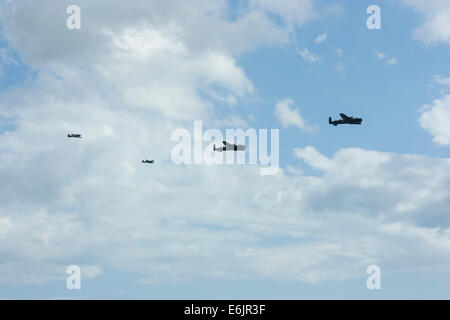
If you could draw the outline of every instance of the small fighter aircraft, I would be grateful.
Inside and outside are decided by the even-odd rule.
[[[245,151],[245,145],[241,145],[231,144],[225,141],[223,141],[224,147],[218,147],[217,149],[215,143],[213,146],[213,150],[216,151],[220,152],[225,151]]]
[[[340,120],[334,120],[334,122],[330,116],[329,119],[329,124],[336,126],[339,124],[361,124],[362,120],[362,118],[357,118],[349,117],[343,113],[340,113],[340,115],[342,119]]]
[[[150,164],[154,163],[154,160],[142,160],[142,163],[146,163]]]
[[[82,138],[81,135],[82,134],[68,134],[67,137],[70,138]]]

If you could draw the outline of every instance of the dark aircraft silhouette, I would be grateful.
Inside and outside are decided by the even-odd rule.
[[[231,144],[225,141],[223,141],[224,147],[220,147],[216,148],[215,143],[213,146],[213,150],[216,151],[220,152],[225,151],[244,151],[245,149],[245,145],[241,145]]]
[[[82,134],[68,134],[67,137],[70,138],[82,138],[81,135]]]
[[[340,120],[334,120],[334,122],[330,116],[329,119],[329,124],[336,126],[339,124],[361,124],[362,120],[361,118],[357,118],[349,117],[343,113],[340,113],[340,115],[342,119]]]
[[[154,163],[154,160],[142,160],[142,163],[146,163],[150,164]]]

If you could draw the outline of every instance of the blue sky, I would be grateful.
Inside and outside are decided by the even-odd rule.
[[[341,299],[450,298],[450,163],[448,122],[450,115],[450,5],[442,1],[315,1],[311,0],[193,1],[189,7],[177,1],[136,1],[126,7],[118,1],[94,4],[80,0],[82,30],[68,30],[65,25],[67,1],[48,1],[39,4],[21,1],[0,4],[0,176],[7,187],[0,191],[0,298],[63,298],[188,299],[193,298],[282,299],[337,298]],[[195,120],[225,128],[280,129],[280,172],[274,176],[260,176],[254,165],[235,166],[175,165],[171,162],[171,133],[177,128],[191,129]],[[82,267],[82,291],[65,289],[65,269],[73,263]],[[366,268],[373,263],[381,267],[382,290],[366,289]],[[327,117],[338,118],[340,112],[364,118],[362,126],[329,126]],[[375,4],[381,8],[381,31],[366,28],[367,6]],[[140,159],[157,157],[154,168],[141,167]],[[82,141],[67,140],[68,132],[83,132]],[[299,53],[309,52],[310,61]]]

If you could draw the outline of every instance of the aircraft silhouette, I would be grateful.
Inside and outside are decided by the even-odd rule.
[[[68,134],[67,137],[70,138],[82,138],[81,135],[82,134]]]
[[[142,160],[142,163],[146,163],[150,164],[154,163],[154,160]]]
[[[218,147],[217,149],[215,143],[213,146],[213,150],[216,151],[220,152],[225,151],[244,151],[245,149],[245,145],[241,145],[231,144],[225,141],[223,141],[224,147]]]
[[[340,115],[342,119],[340,120],[334,120],[334,122],[330,116],[329,119],[329,124],[336,126],[339,124],[361,124],[362,120],[362,118],[357,118],[349,117],[343,113],[340,113]]]

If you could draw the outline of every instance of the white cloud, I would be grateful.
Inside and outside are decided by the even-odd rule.
[[[439,203],[443,204],[449,200],[450,192],[445,186],[448,182],[445,171],[450,165],[450,159],[441,159],[410,155],[401,155],[355,148],[339,150],[331,159],[320,154],[313,146],[295,150],[296,156],[314,168],[323,172],[323,177],[317,181],[323,182],[316,185],[318,189],[323,188],[324,194],[316,200],[328,202],[325,199],[334,199],[325,207],[338,208],[345,204],[350,211],[351,206],[355,205],[356,212],[362,210],[375,213],[384,219],[392,221],[398,219],[405,221],[414,222],[419,226],[437,226],[441,223],[443,228],[448,228],[450,224],[450,219],[446,218],[443,207],[434,211],[429,216],[423,209],[432,203]],[[382,194],[384,198],[382,206],[374,205],[369,198],[369,194],[376,197]]]
[[[291,174],[289,175],[300,176],[304,174],[304,170],[301,169],[290,165],[287,165],[285,169],[287,173]]]
[[[398,64],[398,60],[396,58],[390,57],[392,58],[389,58],[386,62],[387,65],[394,65]]]
[[[62,267],[73,263],[138,272],[150,282],[182,281],[189,279],[271,278],[313,282],[364,276],[360,271],[373,262],[381,263],[386,272],[411,268],[420,268],[450,265],[450,253],[448,209],[450,160],[394,154],[356,149],[343,149],[329,159],[311,147],[296,150],[295,155],[322,172],[321,176],[287,176],[282,173],[267,180],[253,167],[173,166],[165,156],[164,135],[160,137],[161,123],[135,117],[122,119],[115,138],[88,139],[77,142],[46,138],[64,133],[58,128],[52,128],[50,134],[27,135],[37,130],[21,129],[14,135],[24,145],[8,145],[13,137],[2,136],[0,144],[9,151],[1,156],[0,175],[10,188],[1,190],[1,212],[9,215],[12,226],[6,239],[0,242],[0,251],[10,258],[0,265],[1,282],[36,282],[60,279]],[[158,154],[156,167],[142,167],[138,163],[146,154]],[[285,239],[280,245],[265,245],[269,240],[279,238]],[[134,170],[123,170],[121,163],[128,163]]]
[[[295,148],[294,153],[297,158],[301,159],[306,162],[309,166],[315,169],[326,170],[331,168],[332,166],[332,161],[331,161],[326,157],[321,154],[313,147],[306,147],[302,149],[296,149]]]
[[[325,33],[323,34],[321,34],[317,36],[314,40],[315,43],[318,44],[319,44],[325,41],[327,37],[327,34]]]
[[[389,56],[383,52],[380,52],[376,51],[375,54],[376,55],[378,60],[383,60],[387,58]]]
[[[227,19],[229,7],[226,1],[194,0],[187,5],[175,0],[155,0],[150,3],[145,0],[137,0],[127,6],[119,0],[102,0],[96,1],[80,0],[77,4],[86,14],[82,20],[95,15],[95,19],[90,19],[88,23],[82,23],[82,30],[72,32],[65,27],[65,14],[67,3],[53,0],[42,0],[39,5],[26,2],[17,2],[3,3],[0,9],[0,17],[5,38],[15,50],[20,52],[25,62],[35,65],[53,65],[58,63],[74,65],[100,60],[105,52],[111,49],[110,40],[104,30],[119,34],[130,28],[137,30],[162,30],[172,29],[174,34],[191,53],[205,52],[209,49],[232,55],[247,51],[262,45],[279,45],[288,43],[292,30],[278,25],[270,19],[265,9],[251,7],[239,14],[235,20]],[[311,21],[312,15],[306,11],[315,9],[306,5],[298,7],[296,14],[304,16],[306,21]],[[150,51],[145,45],[142,50]]]
[[[376,51],[375,54],[378,60],[383,61],[384,61],[386,65],[394,65],[398,64],[398,59],[394,57],[390,57],[389,55],[383,52]]]
[[[205,126],[219,128],[248,128],[249,126],[247,122],[245,120],[238,116],[234,115],[228,115],[230,116],[223,117],[219,119],[211,120],[204,123]]]
[[[450,2],[445,0],[400,0],[403,5],[413,8],[421,17],[421,25],[414,30],[413,37],[427,44],[437,44],[441,43],[446,44],[450,44]]]
[[[275,24],[263,8],[252,7],[234,20],[226,19],[228,7],[224,1],[195,0],[187,5],[178,1],[135,1],[129,4],[118,1],[79,1],[83,17],[96,16],[74,33],[65,28],[65,3],[45,0],[41,2],[8,2],[0,6],[3,35],[9,44],[36,73],[36,79],[26,87],[17,87],[2,93],[0,101],[1,115],[13,119],[16,129],[0,133],[0,178],[9,186],[0,190],[0,257],[9,257],[0,261],[0,282],[41,282],[65,278],[65,266],[75,263],[85,267],[91,276],[98,276],[106,265],[153,276],[160,282],[175,278],[213,276],[216,272],[187,267],[216,258],[227,271],[239,262],[227,262],[240,248],[239,241],[249,237],[237,231],[219,233],[200,226],[205,223],[222,224],[216,217],[228,214],[229,207],[221,203],[221,197],[211,195],[217,211],[211,211],[210,202],[200,203],[191,194],[187,200],[179,197],[193,190],[191,182],[206,175],[219,179],[223,170],[199,167],[176,167],[170,163],[171,132],[178,127],[192,126],[192,120],[201,119],[216,126],[229,125],[247,126],[246,122],[234,115],[217,116],[215,104],[223,101],[234,104],[254,92],[253,84],[236,61],[236,55],[259,46],[287,44],[292,30]],[[75,141],[66,138],[68,132],[81,132],[84,139]],[[157,167],[143,167],[139,161],[154,157]],[[295,13],[304,15],[305,19],[292,21],[298,25],[310,19],[310,14],[298,8]],[[195,192],[212,191],[211,180],[204,180],[206,184]],[[223,241],[225,236],[231,236],[232,248]],[[198,221],[196,214],[205,217]],[[282,15],[281,7],[275,8]]]
[[[319,57],[309,52],[310,51],[306,48],[303,50],[296,49],[296,52],[306,61],[312,64],[313,63],[317,62],[319,59]]]
[[[278,102],[277,103],[274,109],[274,113],[281,123],[282,123],[283,127],[288,128],[289,126],[293,126],[297,127],[302,130],[309,132],[314,132],[318,130],[318,126],[312,126],[308,125],[301,115],[297,108],[293,107],[294,102],[291,98],[287,98],[283,100]]]
[[[440,99],[434,100],[432,104],[421,108],[422,114],[419,120],[420,126],[433,136],[433,141],[437,144],[449,146],[450,144],[450,125],[449,127],[450,119],[450,95],[447,94]]]
[[[316,18],[317,14],[314,4],[314,0],[280,0],[276,1],[266,0],[252,0],[251,2],[253,6],[272,12],[278,15],[289,25],[296,25],[300,26],[313,19]]]
[[[440,75],[434,75],[433,77],[433,81],[440,85],[445,86],[445,87],[450,86],[450,77],[444,77]]]

